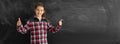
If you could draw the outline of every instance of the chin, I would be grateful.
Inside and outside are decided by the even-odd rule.
[[[35,15],[38,16],[42,16],[40,13],[39,15]]]

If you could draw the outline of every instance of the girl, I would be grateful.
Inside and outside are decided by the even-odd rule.
[[[45,10],[43,4],[39,2],[40,3],[36,4],[35,9],[35,13],[34,18],[31,19],[27,21],[27,23],[24,27],[22,24],[20,18],[18,18],[17,25],[17,31],[23,34],[27,33],[28,30],[30,30],[31,40],[31,44],[48,44],[47,39],[47,30],[54,33],[58,31],[59,31],[59,30],[62,26],[62,19],[59,21],[57,26],[56,27],[52,26],[48,20],[46,19],[45,14]]]

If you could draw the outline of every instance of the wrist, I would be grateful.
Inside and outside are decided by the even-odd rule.
[[[17,27],[21,27],[23,25],[17,25]]]

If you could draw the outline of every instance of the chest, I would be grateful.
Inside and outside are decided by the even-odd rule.
[[[31,30],[37,30],[35,31],[40,30],[47,30],[48,26],[47,27],[47,22],[31,22]]]

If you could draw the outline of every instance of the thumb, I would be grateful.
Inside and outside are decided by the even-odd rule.
[[[19,16],[18,21],[21,21],[20,17]]]

